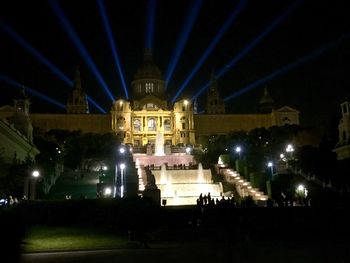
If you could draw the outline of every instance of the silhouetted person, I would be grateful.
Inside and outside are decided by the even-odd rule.
[[[199,197],[200,205],[203,205],[203,201],[204,203],[202,192]]]
[[[145,170],[147,181],[145,188],[148,189],[157,189],[155,177],[154,176],[149,168],[146,168]]]

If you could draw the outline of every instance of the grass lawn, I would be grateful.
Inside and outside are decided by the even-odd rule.
[[[103,229],[68,227],[35,226],[28,230],[23,243],[23,248],[24,252],[56,251],[68,250],[91,249],[114,248],[124,248],[132,246],[128,241],[126,237],[122,237]]]

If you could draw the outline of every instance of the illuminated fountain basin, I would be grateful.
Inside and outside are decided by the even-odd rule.
[[[139,154],[133,154],[133,159],[138,169],[139,183],[139,190],[143,191],[145,187],[144,182],[147,182],[147,178],[144,167],[148,165],[151,169],[158,187],[161,191],[161,199],[166,201],[168,205],[195,205],[200,194],[205,195],[210,194],[212,198],[219,198],[223,190],[221,183],[213,183],[212,180],[211,170],[207,169],[203,169],[202,164],[198,164],[198,169],[189,169],[187,168],[196,163],[192,155],[183,153],[176,153],[165,155],[164,150],[164,136],[159,130],[156,137],[155,150],[155,155]],[[170,168],[177,168],[180,164],[182,168],[186,165],[186,169],[166,169],[166,165]]]
[[[221,198],[220,196],[223,191],[222,184],[220,183],[213,183],[212,180],[211,169],[203,169],[200,164],[199,167],[201,169],[195,170],[165,170],[165,166],[162,166],[161,170],[153,170],[152,173],[154,174],[158,187],[161,191],[161,200],[167,200],[167,205],[195,205],[200,194],[205,195],[210,194],[212,198]]]

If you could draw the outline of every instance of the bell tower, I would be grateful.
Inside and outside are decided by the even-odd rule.
[[[76,71],[75,75],[74,88],[70,93],[68,96],[67,104],[66,106],[66,110],[68,114],[88,114],[89,112],[89,108],[87,98],[87,96],[85,92],[82,88],[80,74],[79,68],[77,68]]]
[[[207,114],[224,114],[225,112],[225,106],[224,102],[220,96],[219,92],[218,91],[218,84],[214,74],[214,69],[211,74],[211,78],[209,90],[207,94],[207,98],[206,111]]]
[[[264,93],[264,94],[262,98],[260,99],[259,104],[259,112],[264,113],[271,113],[274,107],[274,100],[273,100],[268,92],[267,88],[265,86]]]
[[[14,106],[15,110],[13,115],[11,119],[11,121],[16,129],[22,133],[32,144],[33,140],[33,128],[29,115],[29,111],[30,101],[26,94],[25,95],[25,90],[24,86],[21,92],[21,93],[14,98]]]

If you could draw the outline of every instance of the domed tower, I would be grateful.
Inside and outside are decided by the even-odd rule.
[[[139,68],[134,76],[134,79],[131,84],[133,95],[133,110],[141,110],[144,108],[160,108],[166,111],[167,107],[167,103],[165,97],[165,82],[161,72],[157,65],[153,61],[152,57],[152,53],[150,49],[146,49],[144,55],[144,59],[143,63]]]
[[[259,104],[259,112],[264,113],[271,113],[274,107],[274,101],[269,94],[267,89],[265,86],[264,93],[264,94],[262,98],[260,99]]]
[[[195,144],[195,132],[194,127],[193,106],[194,106],[192,102],[188,100],[184,99],[183,99],[174,103],[174,108],[173,112],[174,116],[175,143],[176,144]]]
[[[122,99],[117,99],[113,104],[111,109],[112,123],[112,129],[115,133],[117,136],[119,141],[125,143],[131,143],[132,141],[131,125],[132,117],[132,113],[131,109],[130,102]]]
[[[339,140],[334,150],[337,154],[338,161],[339,160],[350,159],[350,98],[346,97],[343,101],[340,106],[341,106],[341,110],[342,116],[339,122],[338,128],[339,132]]]
[[[207,94],[207,98],[206,111],[207,114],[224,114],[225,112],[225,106],[224,102],[220,96],[220,95],[218,91],[218,86],[217,81],[214,74],[214,71],[212,71],[210,85],[209,90]]]
[[[89,112],[89,108],[87,98],[87,96],[85,92],[82,88],[80,74],[80,72],[78,68],[76,70],[75,77],[74,88],[70,93],[68,97],[67,102],[66,109],[68,114],[88,114]]]
[[[32,143],[33,141],[33,127],[30,120],[29,115],[29,109],[30,101],[26,94],[25,95],[25,90],[24,87],[20,94],[17,95],[14,99],[14,106],[15,110],[13,115],[10,120],[11,123],[13,123],[14,127]]]

